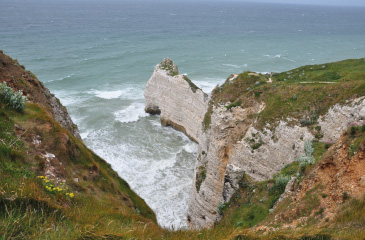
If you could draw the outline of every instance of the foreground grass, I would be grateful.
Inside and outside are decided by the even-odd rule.
[[[97,232],[124,233],[137,231],[141,235],[145,235],[146,227],[155,228],[157,233],[162,230],[156,225],[156,219],[154,214],[144,201],[133,192],[125,181],[120,178],[107,163],[85,147],[81,141],[75,138],[59,125],[38,104],[28,104],[24,113],[18,113],[0,104],[0,239],[78,239]],[[57,168],[57,179],[49,179],[47,184],[61,185],[63,181],[68,192],[47,190],[44,179],[36,178],[40,175],[50,166]],[[46,160],[44,156],[47,152],[58,156],[53,160]],[[42,139],[40,145],[33,145],[35,135]]]

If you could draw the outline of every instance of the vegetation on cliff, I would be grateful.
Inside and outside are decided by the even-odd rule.
[[[5,98],[0,98],[0,239],[76,239],[96,235],[100,232],[106,233],[119,232],[126,233],[134,229],[143,230],[146,225],[156,226],[156,219],[153,212],[142,199],[133,192],[125,181],[118,176],[105,161],[100,158],[85,146],[82,141],[60,125],[44,107],[45,103],[28,102],[22,112],[9,105]],[[0,79],[9,83],[16,91],[24,89],[14,87],[17,83],[7,71],[10,61],[2,67]],[[33,93],[40,95],[48,92],[41,92],[35,87],[27,89],[29,98],[34,99]],[[13,73],[24,74],[24,69],[13,64],[10,68]],[[26,85],[18,83],[21,87]],[[42,85],[36,82],[36,86]]]
[[[249,72],[245,72],[228,78],[223,85],[216,87],[213,91],[212,100],[215,105],[223,105],[228,109],[239,106],[244,108],[252,105],[253,100],[265,103],[265,108],[260,113],[251,117],[257,119],[257,127],[263,127],[267,124],[277,123],[279,119],[286,120],[290,118],[289,123],[299,125],[311,125],[315,123],[319,116],[327,112],[329,108],[337,103],[343,103],[347,100],[365,95],[365,58],[360,59],[351,59],[338,62],[316,65],[310,65],[301,67],[288,71],[274,74],[271,76]]]

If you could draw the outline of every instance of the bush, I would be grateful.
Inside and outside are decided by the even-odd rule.
[[[312,143],[310,141],[306,141],[304,147],[304,149],[306,156],[312,156],[314,152],[314,148],[312,147]]]
[[[286,186],[289,181],[291,177],[289,176],[280,175],[275,179],[275,183],[274,188],[278,189],[279,191],[279,192],[283,193],[285,190]]]
[[[358,129],[354,126],[352,126],[350,130],[350,134],[353,135],[355,135],[357,130]]]
[[[310,164],[314,164],[315,162],[315,160],[313,156],[314,150],[313,146],[312,148],[312,143],[310,141],[306,141],[304,147],[305,155],[302,155],[297,158],[296,161],[299,162],[300,167],[301,169],[305,169],[306,165]]]
[[[312,120],[306,119],[301,119],[300,122],[301,125],[304,126],[308,126],[313,124],[314,122]]]
[[[6,104],[12,108],[19,112],[23,112],[26,104],[26,97],[24,97],[22,91],[14,92],[12,88],[7,86],[6,82],[2,83],[0,83],[0,99]]]
[[[217,207],[217,212],[219,215],[223,215],[223,211],[226,207],[226,204],[224,202],[220,202]]]
[[[232,103],[227,106],[226,105],[227,110],[229,110],[233,107],[236,107],[241,105],[242,103],[241,99],[238,99],[238,100]]]

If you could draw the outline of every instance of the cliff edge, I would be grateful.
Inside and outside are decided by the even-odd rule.
[[[365,60],[361,59],[318,65],[305,66],[285,72],[266,75],[250,72],[231,75],[221,86],[217,86],[208,97],[200,91],[196,95],[178,72],[169,70],[177,68],[169,58],[157,66],[147,85],[145,93],[146,101],[146,111],[152,113],[160,113],[162,124],[167,121],[169,125],[176,126],[199,143],[197,160],[187,220],[190,227],[198,229],[211,226],[220,219],[219,206],[228,202],[239,187],[240,180],[245,176],[255,181],[264,181],[272,178],[286,166],[305,154],[305,143],[315,141],[336,141],[351,123],[358,123],[365,119],[365,82],[360,73],[364,71]]]
[[[79,137],[77,128],[72,122],[65,108],[33,74],[11,58],[0,52],[0,232],[0,239],[101,239],[110,234],[119,234],[130,238],[136,235],[130,232],[139,229],[141,236],[148,225],[150,229],[159,230],[155,215],[148,206],[111,167],[110,165],[85,146]],[[21,91],[28,98],[26,102],[22,100]],[[16,104],[22,104],[21,108]]]
[[[77,138],[81,139],[77,125],[74,124],[68,113],[66,108],[61,104],[59,100],[55,95],[50,92],[48,88],[44,86],[42,82],[38,80],[36,76],[31,72],[26,70],[24,66],[19,64],[17,60],[12,59],[6,55],[0,50],[0,82],[6,82],[8,86],[12,87],[14,89],[21,89],[23,93],[29,101],[40,104],[48,112],[53,116],[55,120],[61,124],[65,128],[73,134]]]

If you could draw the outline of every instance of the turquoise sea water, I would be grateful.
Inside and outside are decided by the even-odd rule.
[[[239,73],[246,70],[262,72],[277,72],[308,64],[315,64],[365,56],[365,8],[356,8],[244,3],[233,3],[225,1],[213,3],[177,3],[144,0],[132,2],[112,0],[101,1],[9,0],[0,0],[0,48],[7,54],[17,59],[43,81],[68,109],[74,121],[78,124],[83,139],[88,146],[107,161],[156,212],[160,225],[167,227],[183,227],[191,188],[197,146],[180,133],[168,128],[161,127],[158,118],[144,113],[144,87],[154,68],[164,57],[171,57],[179,67],[181,73],[185,73],[204,90],[208,92],[216,85],[223,82],[231,73]]]

